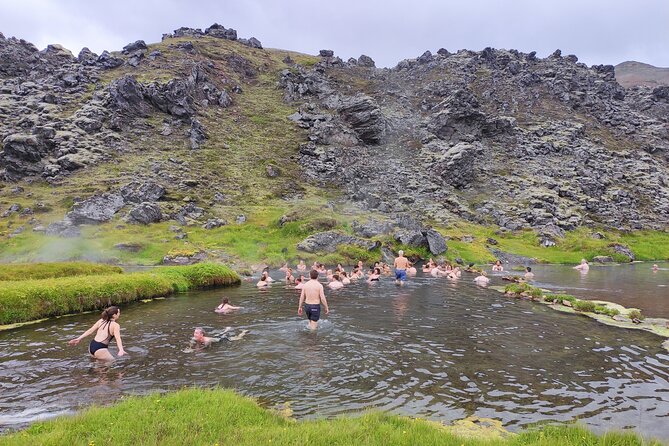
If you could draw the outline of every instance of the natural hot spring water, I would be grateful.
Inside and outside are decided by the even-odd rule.
[[[289,402],[296,417],[326,417],[371,408],[447,422],[471,415],[500,419],[511,430],[543,420],[580,420],[596,430],[633,427],[643,434],[669,440],[669,355],[661,347],[661,339],[649,333],[609,327],[582,316],[561,314],[539,304],[507,298],[495,291],[476,287],[467,274],[457,283],[420,275],[400,289],[388,278],[372,286],[363,281],[327,295],[332,311],[315,334],[306,330],[306,321],[296,316],[298,293],[277,283],[263,293],[248,283],[236,288],[191,293],[124,307],[120,322],[128,355],[109,366],[97,364],[86,355],[87,341],[71,348],[65,342],[92,325],[98,313],[65,317],[0,333],[0,429],[16,428],[43,417],[69,412],[92,403],[110,403],[122,395],[180,388],[184,386],[224,386],[258,398],[267,408]],[[595,270],[584,286],[578,272],[560,267],[537,267],[537,282],[560,287],[560,280],[573,288],[595,288],[605,295],[612,276],[621,272],[643,290],[645,314],[653,315],[653,309],[667,313],[669,271],[647,277],[648,264]],[[182,352],[196,325],[215,331],[228,326],[251,331],[240,341],[215,345],[207,351],[188,354]],[[212,311],[224,295],[245,309],[230,315],[219,315]],[[503,284],[498,277],[493,277],[493,284]]]

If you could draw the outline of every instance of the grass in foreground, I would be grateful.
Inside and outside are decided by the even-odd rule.
[[[119,274],[123,272],[122,268],[116,266],[85,262],[59,262],[55,263],[39,263],[17,264],[6,264],[0,265],[0,281],[14,281],[31,280],[48,279],[64,277],[100,275]]]
[[[260,408],[253,400],[238,395],[231,391],[189,389],[163,395],[153,395],[129,398],[118,404],[107,408],[93,407],[73,416],[34,424],[26,430],[0,438],[1,445],[104,445],[108,444],[123,445],[273,445],[483,445],[490,446],[533,445],[577,445],[628,446],[660,443],[645,442],[637,435],[630,433],[611,433],[598,437],[581,426],[548,426],[539,431],[531,431],[502,438],[498,435],[480,438],[469,438],[456,435],[451,428],[432,422],[378,413],[369,413],[359,417],[344,417],[331,420],[296,421],[283,417],[278,413]]]
[[[138,300],[165,296],[178,291],[240,283],[240,277],[226,266],[213,264],[199,264],[192,266],[161,268],[151,272],[140,273],[69,277],[50,279],[0,282],[0,325],[5,325],[91,310]]]

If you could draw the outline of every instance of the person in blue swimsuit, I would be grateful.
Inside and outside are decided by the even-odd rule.
[[[95,332],[95,336],[89,345],[89,353],[96,359],[107,361],[112,361],[114,357],[109,350],[109,344],[114,338],[118,348],[118,356],[125,355],[122,342],[120,330],[120,326],[117,321],[120,316],[120,309],[115,306],[111,306],[103,311],[99,320],[90,328],[78,337],[69,341],[69,345],[76,345],[84,338]]]
[[[407,270],[410,265],[409,261],[404,255],[403,249],[398,252],[398,257],[394,259],[395,274],[396,284],[401,285],[406,282],[407,274]]]

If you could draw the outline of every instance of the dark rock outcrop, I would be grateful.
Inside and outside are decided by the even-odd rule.
[[[120,193],[125,203],[131,203],[154,202],[159,200],[164,196],[166,191],[164,187],[156,182],[150,181],[142,182],[134,181],[124,186],[120,189]]]
[[[162,214],[160,206],[156,203],[148,202],[143,202],[133,207],[128,214],[128,221],[132,223],[147,224],[159,222],[162,218]]]
[[[123,207],[124,203],[123,197],[119,194],[113,193],[104,193],[99,195],[95,195],[74,205],[71,211],[67,214],[66,218],[76,225],[85,224],[97,224],[110,221],[117,212]]]
[[[378,242],[375,242],[340,233],[335,231],[328,231],[315,234],[308,237],[297,245],[297,249],[302,251],[311,253],[324,252],[335,252],[338,245],[354,245],[369,250],[377,248],[379,246]]]

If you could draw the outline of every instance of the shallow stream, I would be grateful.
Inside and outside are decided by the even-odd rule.
[[[288,402],[296,417],[328,417],[370,408],[447,422],[472,415],[500,419],[511,431],[539,421],[580,419],[596,430],[633,427],[640,433],[669,440],[669,356],[661,347],[661,338],[645,332],[608,327],[583,316],[563,314],[539,304],[507,298],[495,291],[474,286],[468,274],[457,282],[420,275],[403,287],[396,287],[390,277],[372,285],[362,282],[326,294],[332,310],[314,334],[306,329],[306,321],[296,316],[298,292],[275,283],[268,291],[259,291],[251,284],[224,290],[195,292],[123,307],[120,321],[127,355],[109,366],[93,362],[87,354],[87,341],[71,348],[66,341],[84,331],[97,320],[98,313],[64,317],[0,333],[0,429],[20,427],[34,420],[73,411],[85,405],[111,403],[123,395],[194,386],[224,386],[257,398],[269,409]],[[592,269],[584,279],[577,271],[557,266],[536,266],[538,284],[585,297],[596,289],[596,297],[643,308],[646,314],[669,317],[669,265],[653,276],[647,264]],[[227,326],[251,331],[243,340],[216,344],[206,351],[182,353],[196,325],[217,333]],[[235,314],[221,315],[212,312],[223,295],[244,308]],[[493,276],[492,285],[503,285],[500,276]]]

